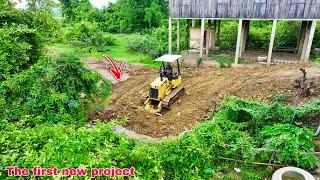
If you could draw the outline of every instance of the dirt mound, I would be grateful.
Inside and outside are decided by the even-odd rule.
[[[204,121],[206,114],[215,107],[213,102],[218,101],[228,96],[237,96],[243,98],[256,99],[268,102],[268,95],[275,93],[289,92],[293,95],[289,98],[290,104],[296,105],[302,102],[306,102],[314,98],[320,98],[320,68],[313,65],[299,64],[293,64],[289,65],[281,65],[273,67],[231,68],[224,69],[216,68],[194,68],[182,69],[183,82],[186,92],[172,107],[170,111],[164,112],[162,116],[153,115],[143,110],[143,105],[140,100],[140,94],[148,89],[148,84],[152,82],[157,76],[158,70],[145,68],[140,66],[136,67],[127,68],[127,72],[132,77],[126,81],[114,84],[112,88],[112,94],[110,98],[110,106],[103,111],[92,114],[91,119],[99,119],[107,121],[112,118],[128,118],[127,128],[138,133],[154,137],[175,136],[182,132],[190,129],[198,123]],[[300,98],[298,90],[293,88],[293,81],[301,76],[299,68],[306,68],[308,76],[312,77],[317,88],[316,90],[317,94],[309,98]]]

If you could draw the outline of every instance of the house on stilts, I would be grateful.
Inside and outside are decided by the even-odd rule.
[[[203,57],[204,54],[209,54],[210,49],[213,49],[220,36],[220,22],[223,20],[228,20],[232,19],[238,21],[238,29],[235,56],[235,64],[239,64],[239,58],[241,58],[246,49],[246,44],[250,29],[250,22],[258,20],[268,20],[272,21],[272,29],[270,33],[270,39],[269,48],[267,56],[267,63],[270,64],[273,58],[274,44],[276,32],[277,22],[285,20],[285,21],[292,20],[301,22],[300,34],[296,48],[298,60],[305,61],[309,60],[316,27],[317,20],[320,19],[320,0],[170,0],[169,35],[169,54],[172,54],[172,25],[173,21],[177,21],[177,49],[180,50],[180,20],[185,19],[192,20],[192,28],[190,30],[190,47],[199,49],[199,57]],[[194,24],[195,20],[201,21],[201,28],[195,28]],[[214,24],[214,28],[212,30],[212,24]]]

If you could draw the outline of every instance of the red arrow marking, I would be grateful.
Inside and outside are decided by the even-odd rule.
[[[108,57],[108,61],[111,63],[112,67],[110,70],[110,72],[114,77],[116,80],[121,80],[122,71],[123,71],[124,62],[121,62],[120,66],[119,66],[115,63],[113,59],[109,59]]]

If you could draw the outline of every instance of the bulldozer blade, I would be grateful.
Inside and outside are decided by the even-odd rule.
[[[169,95],[164,98],[162,103],[163,107],[167,108],[169,109],[172,104],[184,93],[185,89],[184,87],[179,87],[175,89],[169,94]]]

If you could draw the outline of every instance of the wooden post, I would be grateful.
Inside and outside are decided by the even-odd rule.
[[[237,38],[236,52],[235,57],[235,64],[238,64],[239,62],[240,48],[241,44],[240,46],[241,42],[242,28],[243,20],[241,19],[239,19],[238,31]]]
[[[177,22],[177,54],[181,53],[180,52],[180,19],[178,19]]]
[[[297,46],[298,51],[298,55],[301,55],[303,47],[306,34],[306,28],[308,23],[306,22],[308,21],[302,21],[300,30],[300,34]]]
[[[203,19],[201,19],[201,31],[200,46],[200,56],[198,57],[203,58],[203,54],[204,40],[205,25],[205,20]]]
[[[314,36],[314,32],[315,34],[317,20],[313,20],[311,26],[310,32],[308,40],[308,43],[306,51],[304,60],[307,61],[309,60],[311,50]]]
[[[210,42],[212,30],[211,29],[211,20],[208,20],[207,37],[206,35],[206,55],[208,56],[210,51],[210,47],[211,41]]]
[[[311,27],[310,21],[307,21],[306,23],[305,34],[303,43],[301,52],[300,61],[304,61],[305,59],[306,52],[308,44],[309,37],[311,28],[310,25]]]
[[[169,18],[169,43],[168,44],[169,48],[168,46],[169,50],[169,54],[172,54],[172,20],[173,19]]]
[[[273,49],[275,37],[276,34],[277,20],[273,20],[272,31],[270,41],[268,55],[267,62],[269,66],[271,63]]]

